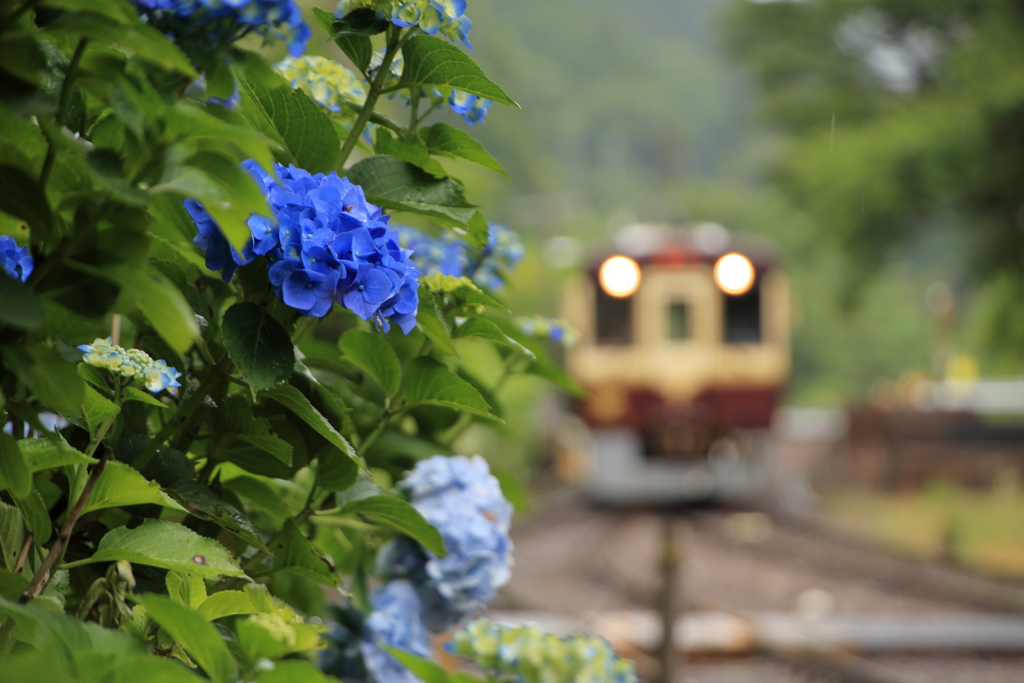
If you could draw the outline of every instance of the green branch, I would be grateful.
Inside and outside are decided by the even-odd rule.
[[[67,114],[71,93],[78,68],[88,42],[87,38],[81,38],[79,41],[66,72],[64,81],[61,88],[56,115],[56,122],[58,130],[63,127]],[[57,144],[52,140],[48,140],[49,144],[39,180],[40,189],[45,190],[57,152]]]

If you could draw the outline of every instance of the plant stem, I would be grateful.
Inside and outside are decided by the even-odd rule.
[[[56,122],[58,129],[63,126],[67,113],[70,97],[78,67],[88,42],[87,38],[83,38],[79,41],[66,72],[59,98],[56,116]],[[45,189],[57,152],[57,147],[54,141],[50,140],[39,180],[40,189]]]
[[[207,396],[220,380],[222,375],[230,364],[230,359],[226,356],[212,368],[206,377],[189,399],[179,409],[173,419],[169,420],[150,442],[145,449],[131,465],[140,472],[157,452],[163,444],[193,412],[203,404]]]
[[[372,83],[361,111],[353,125],[341,149],[340,155],[336,166],[340,168],[344,166],[355,147],[365,127],[374,111],[376,103],[382,91],[384,83],[390,73],[390,68],[400,44],[400,28],[392,26],[389,30],[386,49],[382,62]]]

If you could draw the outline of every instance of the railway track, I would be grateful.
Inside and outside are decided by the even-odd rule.
[[[710,611],[747,617],[768,613],[802,615],[811,618],[872,615],[927,623],[931,619],[967,619],[973,614],[1011,614],[1024,604],[1024,588],[953,567],[910,560],[810,525],[786,521],[763,524],[765,518],[705,508],[678,513],[686,529],[680,573],[681,597],[678,603],[684,613]],[[661,546],[661,512],[596,510],[575,499],[565,499],[513,529],[519,563],[512,582],[504,593],[504,608],[541,610],[593,630],[604,614],[648,609],[656,605],[662,586],[657,563]],[[695,655],[674,683],[733,681],[840,681],[884,683],[942,680],[982,683],[1024,680],[1024,641],[1019,654],[992,657],[970,652],[920,652],[858,656],[831,646],[808,651],[770,652],[758,647],[739,655]],[[648,650],[634,653],[651,679],[657,674],[657,661]],[[761,520],[760,532],[745,531],[735,520]]]

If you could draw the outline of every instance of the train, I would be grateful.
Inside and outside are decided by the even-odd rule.
[[[566,354],[566,369],[589,394],[576,408],[588,431],[583,491],[595,502],[615,505],[692,503],[706,500],[739,501],[759,496],[770,483],[768,428],[791,369],[790,338],[794,316],[790,283],[771,241],[729,231],[721,225],[710,223],[692,226],[634,225],[619,231],[614,242],[595,250],[584,271],[568,283],[563,296],[563,315],[579,332],[579,340]]]

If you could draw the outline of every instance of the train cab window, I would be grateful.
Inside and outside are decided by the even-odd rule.
[[[632,297],[616,298],[605,293],[602,288],[596,287],[596,343],[610,345],[628,345],[632,343]]]
[[[750,290],[739,296],[724,295],[724,320],[723,339],[725,343],[758,343],[762,340],[761,321],[761,300],[759,283],[755,283]]]
[[[673,302],[669,304],[667,311],[667,338],[674,341],[687,339],[691,336],[689,307],[688,304],[680,302]]]

